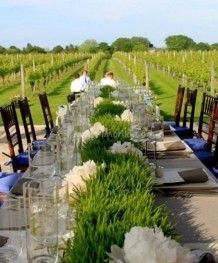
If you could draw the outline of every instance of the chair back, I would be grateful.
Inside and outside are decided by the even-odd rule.
[[[176,126],[179,126],[181,114],[183,101],[185,89],[184,87],[179,86],[177,91],[177,95],[175,109],[174,116],[174,120],[176,124]]]
[[[54,127],[54,123],[52,117],[52,115],[50,109],[49,103],[47,98],[47,94],[44,92],[39,94],[39,98],[41,106],[43,113],[44,118],[46,127],[46,137],[48,137],[51,131]]]
[[[67,102],[69,103],[73,103],[71,102],[75,101],[75,95],[73,92],[71,95],[70,93],[67,97]]]
[[[4,128],[6,135],[8,145],[9,149],[9,155],[5,153],[4,154],[9,157],[11,158],[15,157],[16,153],[15,152],[17,147],[18,154],[23,152],[23,146],[22,142],[21,135],[18,122],[16,111],[14,103],[12,103],[4,107],[0,107],[0,110],[2,118]]]
[[[22,119],[23,124],[24,126],[25,134],[27,142],[27,143],[31,143],[31,142],[36,140],[36,134],[35,130],[31,113],[27,97],[24,98],[18,101],[19,106]]]
[[[192,131],[193,131],[194,117],[195,109],[197,94],[197,89],[193,90],[187,88],[186,92],[186,96],[184,106],[183,124],[183,127],[187,127],[187,123],[189,123],[189,127],[188,128]]]
[[[213,144],[215,144],[215,151],[214,151],[217,155],[218,149],[218,99],[215,98],[214,100],[212,112],[210,121],[209,126],[208,136],[207,143],[209,149],[211,149]]]
[[[204,92],[203,95],[202,99],[200,115],[199,119],[198,132],[197,136],[201,138],[203,133],[208,134],[209,128],[209,126],[213,110],[214,103],[215,99],[216,98],[212,96],[207,94],[208,93]]]

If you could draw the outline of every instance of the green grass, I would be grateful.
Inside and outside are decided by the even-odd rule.
[[[177,90],[179,83],[177,80],[165,74],[155,70],[151,70],[150,73],[150,87],[151,89],[154,93],[156,97],[156,103],[160,106],[161,112],[164,117],[165,120],[169,120],[173,118],[176,100]],[[200,111],[202,96],[202,92],[198,90],[196,105],[195,112],[195,118],[197,122],[198,120],[200,112]]]
[[[95,76],[95,79],[94,80],[98,82],[100,82],[100,80],[104,77],[105,73],[107,70],[108,61],[110,60],[106,59],[103,59],[100,65],[99,66],[98,70]]]
[[[53,118],[55,120],[57,110],[59,105],[63,104],[67,104],[67,96],[70,92],[70,85],[73,78],[74,74],[82,69],[84,65],[84,62],[79,63],[70,71],[61,76],[62,77],[58,80],[53,81],[46,87],[46,91],[48,96],[49,103]],[[38,95],[32,93],[30,86],[27,83],[25,91],[25,94],[28,98],[34,124],[44,124],[43,114],[41,108],[39,101]],[[0,105],[2,106],[7,104],[10,102],[10,98],[20,94],[20,87],[19,83],[14,85],[4,87],[4,92],[1,93],[0,89],[0,96],[1,100]],[[21,124],[22,122],[20,117],[18,113],[19,123]],[[0,119],[0,124],[2,123]]]
[[[111,58],[108,62],[107,69],[107,71],[112,71],[114,74],[114,78],[117,80],[121,80],[125,82],[130,85],[134,85],[133,79],[131,78],[125,70],[122,65],[112,58],[112,60]]]

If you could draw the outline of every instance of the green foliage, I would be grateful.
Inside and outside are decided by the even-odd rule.
[[[144,51],[153,46],[150,41],[146,38],[142,37],[134,37],[130,38],[119,38],[115,40],[112,44],[112,46],[114,49],[114,51],[119,51],[130,52],[134,50],[135,51]]]
[[[196,50],[210,50],[210,48],[211,48],[209,44],[204,42],[200,42],[196,44],[195,47]]]
[[[104,85],[106,86],[101,87],[100,91],[100,95],[99,96],[103,98],[110,98],[111,97],[111,93],[115,90],[115,88],[108,85]]]
[[[85,41],[79,46],[79,50],[83,52],[94,53],[96,53],[98,50],[98,44],[96,40],[92,39],[89,39]]]
[[[173,50],[177,50],[177,51],[181,50],[194,48],[195,44],[195,42],[190,38],[186,36],[182,35],[172,35],[174,36],[169,36],[165,39],[165,43],[166,43],[168,49]]]
[[[53,54],[54,53],[59,53],[64,51],[64,48],[60,45],[58,45],[56,46],[52,49]]]
[[[162,228],[166,235],[174,235],[172,226],[168,223],[168,219],[163,207],[156,207],[154,200],[154,196],[151,194],[152,182],[150,175],[150,170],[147,164],[142,163],[137,157],[130,155],[127,156],[115,155],[117,160],[111,163],[104,169],[99,169],[95,177],[91,179],[87,182],[87,192],[77,192],[75,200],[73,204],[77,211],[76,225],[74,227],[74,239],[68,245],[63,262],[96,263],[102,263],[107,257],[106,252],[109,251],[112,244],[117,244],[123,247],[124,234],[129,231],[131,227],[138,225],[152,227],[156,225]]]
[[[112,100],[107,99],[100,103],[99,103],[95,109],[94,116],[93,114],[94,118],[95,118],[99,116],[106,115],[104,114],[109,114],[115,116],[117,115],[120,116],[126,108],[125,107],[125,106],[118,104],[114,104],[110,101]]]

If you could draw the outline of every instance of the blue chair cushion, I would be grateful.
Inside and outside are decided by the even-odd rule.
[[[21,153],[15,156],[12,160],[12,165],[17,164],[15,165],[24,166],[28,166],[29,164],[28,152],[24,152],[22,153]]]
[[[10,192],[11,189],[21,177],[22,177],[23,173],[0,173],[0,192],[6,193]]]
[[[202,150],[196,150],[198,151],[194,151],[194,153],[199,160],[204,163],[205,166],[209,168],[210,167],[213,165],[214,161],[214,153],[210,151]]]
[[[176,126],[176,125],[175,121],[164,121],[164,124],[172,126]]]
[[[43,141],[43,139],[41,140],[37,140],[32,142],[33,149],[36,150],[40,150],[42,146],[46,143],[46,142],[45,138]]]
[[[192,150],[194,151],[203,150],[205,151],[207,146],[207,142],[202,138],[190,138],[188,139],[184,139],[185,143],[187,143]]]

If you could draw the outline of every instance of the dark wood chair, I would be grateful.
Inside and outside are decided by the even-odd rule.
[[[39,140],[37,140],[34,126],[32,116],[29,105],[27,97],[24,98],[19,100],[18,103],[20,110],[21,115],[24,127],[27,144],[32,143],[33,147],[33,149],[37,151],[38,150],[44,145],[46,141],[45,139]]]
[[[15,106],[12,102],[11,104],[4,107],[0,107],[0,110],[5,131],[8,145],[9,149],[9,153],[2,153],[11,159],[7,164],[7,165],[12,164],[13,170],[15,173],[19,170],[24,172],[27,168],[29,164],[28,159],[28,153],[23,151],[23,146],[17,116]]]
[[[67,96],[67,102],[69,103],[73,103],[71,102],[75,101],[75,94],[73,93],[68,95]]]
[[[201,106],[200,116],[199,118],[198,131],[196,135],[196,136],[200,138],[203,137],[203,134],[208,134],[209,127],[210,121],[212,115],[214,103],[215,97],[212,96],[207,94],[205,91],[203,94]]]
[[[212,112],[211,109],[208,103],[208,115],[211,110],[210,117],[210,121],[206,123],[208,128],[204,130],[204,138],[203,136],[199,136],[198,138],[185,139],[184,141],[190,146],[196,156],[197,156],[209,169],[214,162],[214,159],[216,159],[218,155],[218,139],[217,141],[218,135],[218,100],[214,98],[213,100],[209,95],[209,100],[212,105]]]
[[[179,126],[180,122],[181,115],[183,102],[184,95],[185,91],[185,87],[179,86],[177,91],[177,95],[175,108],[174,117],[175,125],[178,126]]]
[[[175,125],[171,125],[177,135],[182,139],[188,138],[192,138],[194,134],[193,126],[194,122],[194,117],[196,100],[197,96],[197,89],[193,90],[192,90],[188,88],[186,90],[186,94],[183,108],[182,125],[178,124],[178,121]]]
[[[53,121],[51,112],[47,96],[48,95],[44,92],[39,94],[39,98],[41,106],[43,113],[44,118],[46,127],[45,130],[46,130],[46,134],[45,137],[48,137],[54,127],[54,123]]]

